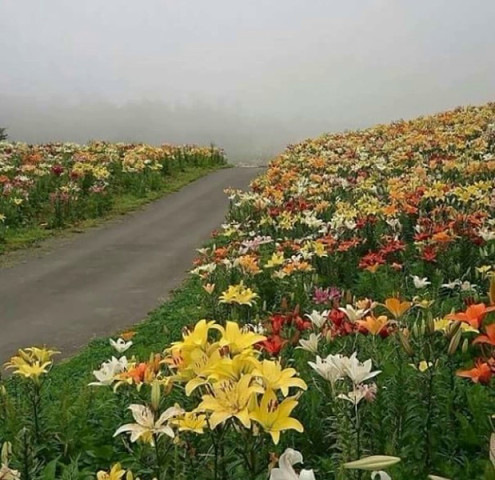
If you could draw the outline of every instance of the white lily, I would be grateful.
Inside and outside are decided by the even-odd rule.
[[[156,421],[154,414],[150,408],[144,405],[133,404],[128,407],[131,410],[136,423],[121,425],[114,434],[114,437],[122,433],[131,433],[130,438],[131,442],[136,442],[141,436],[144,441],[154,446],[155,436],[160,436],[164,434],[172,438],[176,435],[170,426],[166,422],[171,419],[184,413],[183,409],[177,406],[171,407],[164,411]]]
[[[368,309],[355,309],[351,304],[347,304],[345,308],[343,307],[339,307],[339,310],[346,314],[346,315],[351,322],[354,323],[363,318],[365,314],[370,310]]]
[[[468,292],[471,291],[475,291],[477,287],[477,285],[473,284],[472,283],[468,281],[464,281],[460,286],[462,291]]]
[[[358,405],[363,398],[364,398],[364,394],[362,390],[356,389],[346,394],[339,394],[337,398],[346,400],[353,404],[354,405]]]
[[[93,374],[96,378],[97,382],[92,382],[88,385],[93,386],[107,386],[112,384],[115,378],[115,376],[121,373],[127,369],[128,363],[127,359],[124,355],[119,359],[113,357],[108,361],[104,362],[101,366],[99,370],[93,371]]]
[[[343,375],[341,370],[338,365],[338,361],[341,356],[339,355],[333,355],[329,354],[324,360],[319,356],[316,357],[316,362],[308,362],[309,365],[322,377],[333,384],[338,380],[342,379]]]
[[[319,341],[321,337],[321,334],[316,335],[315,333],[311,333],[308,339],[307,340],[303,339],[300,340],[297,349],[302,349],[309,352],[316,354],[318,351],[318,347]]]
[[[3,464],[0,469],[0,479],[3,480],[21,480],[21,476],[19,471],[11,469],[5,464]]]
[[[119,353],[123,353],[131,347],[133,343],[132,341],[125,342],[125,340],[119,337],[116,341],[112,339],[109,339],[109,342],[112,347]]]
[[[392,480],[392,479],[389,474],[383,471],[373,471],[371,474],[371,479],[374,480],[378,478],[378,480]]]
[[[413,283],[416,289],[421,289],[431,284],[427,277],[420,278],[419,276],[415,275],[411,275],[412,279],[413,279]]]
[[[301,453],[293,449],[289,448],[279,457],[279,468],[272,468],[270,476],[270,480],[315,480],[315,478],[313,470],[307,470],[303,469],[298,475],[292,466],[299,463],[303,463],[303,458]]]
[[[491,231],[485,228],[479,230],[478,233],[483,239],[484,240],[488,242],[488,241],[495,240],[495,231]]]
[[[376,383],[371,385],[363,384],[355,386],[353,390],[347,394],[340,394],[337,398],[346,400],[350,402],[354,405],[358,405],[363,399],[367,399],[369,401],[373,401],[376,395],[377,391]]]
[[[461,281],[458,279],[454,280],[446,283],[443,283],[441,286],[448,289],[453,290],[459,286],[461,285]]]
[[[345,373],[352,381],[356,385],[360,384],[378,375],[382,371],[371,371],[372,367],[372,362],[370,358],[363,363],[358,360],[356,352],[354,352],[349,359],[344,365],[344,369]]]
[[[10,469],[8,465],[9,461],[9,457],[12,453],[12,446],[10,442],[4,442],[1,449],[1,459],[0,476],[0,480],[21,480],[20,472],[16,470]]]
[[[317,328],[321,329],[324,324],[328,319],[329,310],[324,310],[324,311],[320,313],[316,310],[313,310],[311,314],[307,314],[305,315]]]

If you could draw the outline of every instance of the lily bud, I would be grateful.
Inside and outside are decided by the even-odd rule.
[[[430,314],[432,313],[428,313],[427,318],[426,324],[427,330],[430,335],[434,333],[435,331],[435,323],[432,315]]]
[[[450,326],[447,332],[447,338],[450,339],[457,334],[458,330],[459,332],[461,327],[461,322],[459,321],[457,321],[450,325]]]
[[[490,282],[489,290],[488,295],[490,300],[490,304],[493,305],[495,305],[495,275],[491,275]]]
[[[469,345],[469,343],[467,339],[464,339],[461,350],[463,354],[467,353]]]
[[[1,458],[2,464],[7,465],[8,463],[9,457],[12,451],[12,446],[10,442],[4,442],[2,446],[1,453]]]
[[[418,323],[420,322],[417,322],[412,326],[411,330],[412,334],[415,338],[418,338],[420,335],[420,331]]]
[[[399,340],[406,353],[410,356],[414,356],[414,352],[409,341],[405,335],[404,336],[403,332],[399,331],[398,334]]]
[[[453,355],[456,351],[459,345],[461,338],[462,332],[459,328],[458,330],[452,338],[449,345],[448,350],[448,355]]]
[[[161,387],[160,383],[156,380],[152,382],[151,391],[151,405],[154,411],[158,411],[161,397]]]
[[[344,464],[344,468],[351,469],[358,469],[363,470],[376,471],[382,469],[387,468],[401,461],[401,458],[397,457],[380,455],[365,457],[356,461],[350,462]]]

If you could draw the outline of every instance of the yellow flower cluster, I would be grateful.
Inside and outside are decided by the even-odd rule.
[[[53,362],[52,358],[56,354],[61,353],[57,351],[45,348],[30,347],[25,349],[19,349],[18,354],[12,357],[4,366],[8,369],[14,369],[13,373],[38,381],[41,376],[47,373]]]
[[[291,389],[304,390],[308,387],[293,368],[283,368],[280,362],[260,359],[260,352],[254,347],[258,343],[264,341],[265,337],[243,328],[234,322],[227,322],[224,327],[212,321],[200,320],[193,329],[184,333],[182,341],[174,343],[167,351],[166,362],[173,373],[174,381],[185,383],[185,391],[188,396],[197,395],[200,400],[198,407],[183,418],[179,428],[201,432],[205,423],[213,430],[219,425],[234,421],[248,429],[259,427],[271,435],[274,443],[278,443],[282,431],[292,429],[302,432],[304,426],[297,420],[289,416],[298,403],[298,394],[289,395]]]
[[[223,292],[220,298],[220,303],[231,304],[247,305],[252,306],[253,302],[258,295],[249,288],[245,286],[242,281],[239,285],[233,285],[229,286],[227,290]]]

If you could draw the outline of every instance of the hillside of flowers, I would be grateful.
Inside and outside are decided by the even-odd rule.
[[[164,345],[145,357],[139,355],[145,333],[140,327],[110,339],[114,354],[96,367],[75,404],[62,405],[59,411],[84,416],[75,433],[46,414],[58,393],[50,387],[56,351],[45,347],[21,349],[6,366],[14,378],[2,389],[0,437],[3,442],[1,473],[12,479],[93,478],[100,480],[134,479],[261,480],[489,480],[495,478],[495,162],[495,103],[346,133],[327,135],[288,147],[252,185],[249,192],[228,191],[231,204],[228,219],[209,244],[199,250],[186,292],[195,308],[173,307],[168,324],[161,325]]]
[[[56,143],[41,145],[31,145],[2,141],[0,145],[0,244],[9,231],[32,227],[57,228],[85,219],[103,216],[110,210],[118,195],[124,194],[142,198],[148,193],[162,189],[169,176],[190,167],[209,167],[225,163],[223,151],[213,147],[181,146],[163,145],[158,147],[142,144],[135,144],[95,142],[84,145],[69,143]]]

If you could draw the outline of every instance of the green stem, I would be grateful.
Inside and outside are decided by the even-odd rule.
[[[159,451],[159,447],[158,443],[159,439],[157,434],[153,434],[154,444],[155,455],[156,465],[155,473],[158,480],[161,480],[161,461]]]

